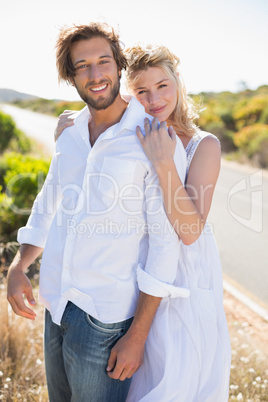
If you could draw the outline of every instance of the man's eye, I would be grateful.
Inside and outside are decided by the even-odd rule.
[[[74,69],[79,70],[80,70],[84,69],[88,67],[88,65],[84,64],[82,65],[80,65]]]
[[[106,64],[110,62],[107,60],[103,60],[99,63],[102,64]]]

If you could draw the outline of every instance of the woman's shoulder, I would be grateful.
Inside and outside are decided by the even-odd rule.
[[[209,151],[207,152],[211,151],[216,150],[221,148],[220,142],[218,138],[213,134],[208,132],[203,131],[199,131],[198,136],[199,134],[199,139],[198,148],[205,148]]]
[[[200,131],[198,135],[199,135],[199,139],[191,159],[192,159],[192,162],[200,168],[200,165],[206,164],[206,161],[213,165],[217,166],[221,158],[221,147],[219,139],[214,135],[208,132]]]
[[[205,140],[207,142],[214,142],[219,144],[220,142],[218,138],[213,134],[212,133],[200,130],[199,130],[193,135],[192,140],[195,142],[200,142]]]
[[[209,161],[210,165],[215,167],[218,166],[219,162],[221,158],[221,149],[220,142],[216,136],[211,133],[199,130],[198,130],[191,139],[186,148],[187,160],[187,165],[186,180],[187,180],[190,167],[198,169],[202,166],[206,165]]]
[[[186,152],[190,154],[194,153],[203,149],[204,149],[208,152],[210,152],[219,148],[220,148],[220,142],[218,138],[213,134],[209,132],[198,130],[193,136],[189,142],[186,148]]]

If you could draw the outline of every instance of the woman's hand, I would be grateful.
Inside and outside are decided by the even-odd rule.
[[[77,113],[76,111],[66,110],[59,116],[59,118],[58,123],[54,133],[54,137],[55,143],[59,137],[62,133],[64,129],[73,125],[74,123],[75,114]]]
[[[138,125],[136,129],[136,133],[147,156],[156,169],[160,165],[164,164],[168,161],[173,160],[174,155],[176,146],[176,133],[172,126],[168,127],[166,122],[161,122],[159,125],[159,120],[155,117],[150,125],[149,118],[145,118],[144,123],[145,136],[143,135],[139,126]]]

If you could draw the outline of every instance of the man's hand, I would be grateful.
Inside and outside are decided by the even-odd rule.
[[[35,300],[33,296],[32,287],[30,282],[24,272],[41,253],[42,253],[43,249],[39,247],[28,244],[22,244],[19,249],[9,269],[7,279],[7,298],[13,310],[16,314],[26,318],[34,320],[36,316],[35,312],[26,306],[24,300],[23,295],[25,295],[30,305],[34,306],[36,304]]]
[[[107,371],[110,378],[117,379],[123,381],[127,378],[131,378],[141,365],[143,360],[144,349],[145,345],[145,341],[139,341],[136,337],[131,335],[131,330],[129,330],[116,344],[111,351],[110,357],[108,361]]]
[[[7,298],[13,310],[16,314],[26,318],[34,320],[36,316],[34,311],[27,307],[24,301],[23,295],[24,293],[30,305],[34,306],[36,303],[33,295],[31,283],[27,277],[21,269],[17,267],[12,267],[8,273],[7,292]]]
[[[143,361],[144,350],[147,337],[154,317],[161,300],[161,298],[156,297],[140,292],[140,294],[136,311],[132,324],[127,332],[116,344],[112,349],[108,362],[107,371],[110,378],[117,379],[123,381],[127,378],[131,378],[141,365]]]

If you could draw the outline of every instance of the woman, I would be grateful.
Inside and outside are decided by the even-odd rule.
[[[167,215],[182,241],[181,256],[178,266],[176,284],[190,289],[191,293],[190,298],[163,298],[148,336],[143,364],[133,378],[127,402],[145,401],[150,402],[179,402],[204,401],[219,402],[228,400],[230,360],[230,346],[228,330],[223,305],[222,273],[218,252],[211,229],[206,220],[210,209],[214,190],[220,170],[220,142],[211,134],[202,132],[194,125],[193,120],[196,116],[177,70],[179,59],[164,47],[141,46],[137,45],[127,51],[129,66],[127,72],[127,83],[129,91],[143,104],[147,113],[155,117],[152,124],[146,119],[144,128],[145,136],[141,133],[141,129],[137,126],[137,135],[148,157],[154,165],[163,191],[163,198]],[[187,154],[187,168],[185,184],[180,181],[173,159],[176,145],[176,135],[181,139]],[[57,131],[59,135],[63,128],[73,123],[62,118]]]

